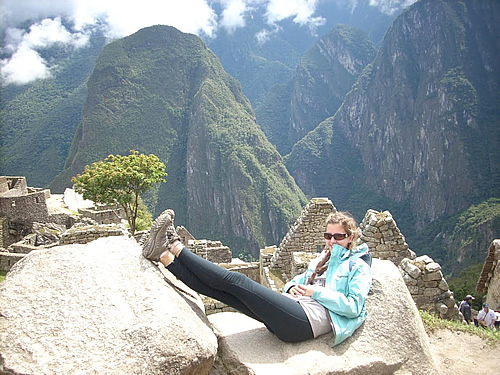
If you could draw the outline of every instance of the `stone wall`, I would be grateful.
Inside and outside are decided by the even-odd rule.
[[[297,220],[286,235],[280,244],[271,261],[271,268],[277,268],[282,270],[286,274],[288,278],[292,278],[292,273],[293,253],[298,252],[316,253],[324,248],[325,244],[323,237],[326,220],[329,214],[336,211],[336,209],[331,201],[326,198],[313,198],[306,206]]]
[[[189,241],[194,241],[196,240],[194,236],[183,226],[177,226],[176,229],[177,234],[180,236],[181,240],[182,243],[186,245],[189,244]]]
[[[0,248],[6,248],[10,243],[8,242],[9,234],[8,219],[5,217],[0,217]]]
[[[17,222],[30,225],[29,224],[36,221],[39,222],[47,222],[49,215],[46,202],[47,196],[51,196],[49,190],[40,190],[33,191],[23,196],[0,196],[0,216],[7,217],[10,222]]]
[[[486,298],[485,302],[489,304],[490,309],[496,310],[500,310],[500,269],[499,265],[500,259],[500,239],[494,239],[489,247],[487,254],[477,286],[478,293],[482,294],[486,294]]]
[[[417,307],[418,308],[440,316],[442,319],[459,320],[463,319],[459,313],[453,294],[449,289],[448,285],[442,274],[440,265],[432,260],[429,256],[424,255],[413,259],[405,258],[400,263],[399,268],[404,280]]]
[[[26,254],[18,254],[1,251],[0,252],[0,271],[2,271],[9,272],[13,265],[26,256]]]
[[[0,176],[0,196],[19,196],[28,194],[28,189],[27,185],[26,178],[22,176]]]
[[[92,241],[102,237],[117,236],[127,235],[127,231],[123,227],[114,225],[101,225],[97,226],[80,226],[71,228],[64,233],[61,237],[60,241],[60,245],[77,244],[85,244]]]
[[[99,207],[87,208],[81,208],[77,211],[84,217],[89,218],[100,224],[116,224],[120,223],[125,216],[124,212],[122,208],[118,206],[97,206]]]
[[[397,266],[405,258],[415,259],[415,253],[409,249],[404,237],[400,231],[390,212],[389,211],[379,212],[372,210],[368,210],[364,218],[360,224],[360,241],[366,243],[375,258],[386,260],[390,260]]]
[[[189,240],[187,246],[188,248],[196,254],[214,263],[231,263],[232,259],[232,253],[229,247],[222,245],[221,241],[199,240]]]
[[[56,214],[49,214],[49,218],[48,218],[47,222],[56,224],[63,225],[67,228],[69,228],[73,226],[77,221],[81,219],[73,215],[69,215],[65,213],[58,213]]]

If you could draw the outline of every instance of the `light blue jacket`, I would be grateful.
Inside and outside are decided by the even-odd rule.
[[[372,281],[371,267],[359,257],[368,252],[367,244],[362,244],[351,251],[335,243],[333,247],[326,274],[325,287],[316,286],[312,298],[328,309],[336,336],[334,345],[337,345],[352,335],[357,328],[364,322],[367,314],[365,306],[365,301],[368,295]],[[296,276],[284,286],[282,292],[286,293],[293,285],[306,284],[309,277],[313,272],[318,260],[311,261],[306,272]],[[353,257],[353,262],[348,260]],[[353,267],[350,269],[350,262]]]

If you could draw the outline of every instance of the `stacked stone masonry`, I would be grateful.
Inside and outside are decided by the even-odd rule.
[[[200,240],[189,240],[188,243],[188,248],[195,253],[200,256],[214,263],[231,263],[232,259],[232,253],[228,246],[223,246],[220,241]]]
[[[126,231],[124,227],[113,225],[100,225],[96,226],[84,226],[80,227],[72,228],[66,231],[62,236],[59,245],[78,244],[85,244],[95,240],[102,237],[117,236],[126,235]]]
[[[9,234],[8,232],[9,230],[8,221],[6,217],[0,217],[0,248],[5,248],[9,245],[8,244],[6,240]]]
[[[8,272],[12,267],[13,265],[22,259],[27,255],[25,254],[19,254],[2,251],[0,251],[0,271],[4,271]]]
[[[390,260],[397,265],[405,258],[415,258],[415,253],[409,249],[404,237],[400,231],[389,211],[379,212],[372,210],[368,210],[364,218],[360,224],[360,241],[366,243],[375,258],[386,260]]]
[[[429,256],[425,255],[412,259],[406,258],[402,260],[399,266],[400,271],[414,301],[418,308],[435,314],[444,319],[455,320],[463,320],[458,310],[453,294],[449,289],[448,285],[442,274],[440,265],[432,260]]]
[[[294,253],[299,252],[316,253],[321,251],[325,245],[323,238],[326,220],[329,214],[336,211],[336,209],[331,201],[326,198],[313,198],[306,206],[297,220],[286,235],[280,244],[271,261],[270,267],[281,269],[290,279],[293,275],[292,268]]]
[[[122,208],[118,206],[97,206],[99,207],[87,208],[82,208],[77,211],[83,216],[91,219],[100,224],[109,224],[120,223],[123,218],[125,218],[125,214]]]
[[[500,310],[500,268],[499,264],[500,260],[500,239],[494,239],[489,247],[487,254],[477,286],[478,293],[482,294],[486,294],[486,298],[485,302],[489,304],[490,309],[496,310]]]

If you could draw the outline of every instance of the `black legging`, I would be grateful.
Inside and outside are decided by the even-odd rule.
[[[299,303],[286,296],[271,290],[256,282],[241,273],[229,271],[192,253],[185,247],[178,256],[167,268],[171,272],[179,279],[191,288],[199,293],[216,299],[261,322],[282,341],[289,342],[299,342],[313,338],[313,333],[307,317]]]

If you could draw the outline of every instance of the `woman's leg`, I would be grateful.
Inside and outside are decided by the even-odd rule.
[[[252,280],[241,273],[229,271],[192,253],[185,247],[178,255],[174,262],[170,263],[167,267],[174,275],[178,272],[180,280],[195,290],[203,294],[210,292],[220,297],[214,297],[234,308],[264,323],[268,329],[284,342],[298,342],[313,338],[313,333],[306,315],[299,303],[292,299],[271,290]]]
[[[215,289],[211,287],[202,281],[187,268],[186,268],[182,262],[175,258],[174,261],[165,267],[175,276],[185,284],[197,292],[206,296],[211,297],[230,306],[254,319],[259,320],[259,318],[254,314],[240,301],[237,298],[226,292]]]

